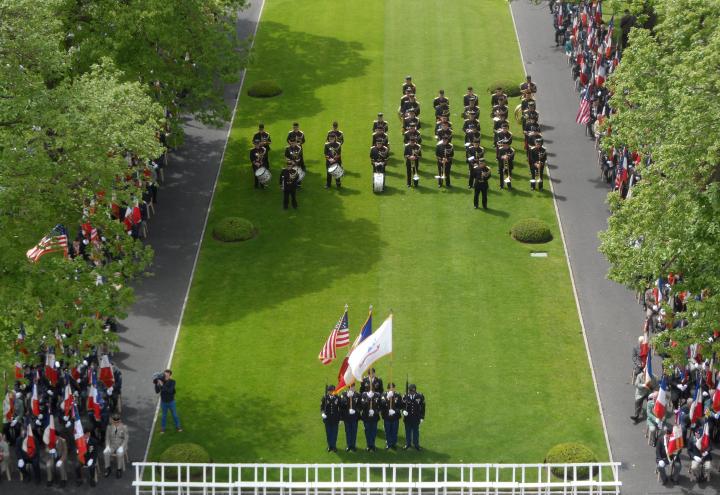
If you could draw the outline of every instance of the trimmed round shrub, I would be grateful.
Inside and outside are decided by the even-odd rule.
[[[530,243],[542,243],[549,242],[553,238],[549,227],[544,221],[533,218],[529,218],[520,220],[513,225],[510,232],[512,237],[519,242]]]
[[[215,226],[213,230],[213,236],[218,240],[224,242],[234,242],[247,240],[253,238],[257,232],[254,226],[249,220],[238,217],[227,217],[220,220]]]
[[[247,93],[250,97],[267,98],[277,96],[282,93],[282,89],[275,80],[261,80],[257,81],[248,88]]]
[[[507,80],[499,80],[491,84],[488,88],[488,93],[494,93],[497,87],[502,87],[504,92],[510,97],[517,97],[521,95],[520,88],[520,82],[511,81]]]
[[[160,456],[159,462],[166,463],[191,463],[206,464],[211,462],[211,458],[208,452],[200,445],[193,443],[180,443],[168,447]],[[190,468],[190,474],[191,478],[197,478],[202,476],[203,469],[199,467]],[[185,476],[184,469],[180,476]],[[166,473],[168,472],[166,468]]]
[[[592,450],[582,444],[576,443],[563,443],[554,446],[547,453],[544,463],[551,464],[586,463],[593,463],[598,461]],[[589,468],[577,468],[577,479],[586,479],[590,478],[592,474]],[[557,477],[562,478],[564,474],[563,468],[554,468],[550,471]],[[568,469],[568,478],[572,480],[573,474],[571,469]]]

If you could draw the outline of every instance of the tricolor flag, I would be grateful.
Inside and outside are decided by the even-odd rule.
[[[74,433],[73,433],[75,442],[78,459],[82,466],[85,464],[85,457],[87,450],[87,444],[84,435],[84,433],[79,413],[76,406],[73,410],[74,420]]]
[[[87,412],[92,412],[94,416],[96,421],[101,421],[101,411],[104,404],[101,393],[97,386],[97,380],[96,375],[93,375],[92,382],[88,391],[87,408]]]
[[[370,306],[369,313],[367,318],[360,332],[356,338],[352,346],[351,350],[356,348],[359,344],[372,334],[372,313],[373,311],[372,306]]]
[[[32,429],[28,423],[26,430],[26,435],[22,442],[22,449],[26,454],[30,458],[34,457],[36,453],[36,446],[35,439],[33,434]]]
[[[663,376],[660,383],[660,387],[657,396],[653,410],[653,414],[660,420],[662,420],[665,418],[667,403],[667,377]]]
[[[33,385],[31,400],[31,409],[32,413],[35,417],[39,416],[40,412],[40,407],[38,391],[37,386],[37,381]]]
[[[50,414],[48,426],[45,429],[43,435],[43,441],[48,449],[55,449],[57,436],[55,426],[54,414]]]
[[[63,225],[57,224],[51,231],[51,232],[40,240],[38,244],[26,252],[26,254],[28,259],[33,262],[37,262],[40,258],[46,254],[54,252],[63,252],[67,258],[68,252],[68,239],[67,232]]]
[[[392,313],[376,331],[356,347],[349,356],[348,368],[355,380],[361,380],[364,372],[376,361],[382,357],[392,353]]]
[[[581,125],[585,125],[589,122],[590,118],[590,111],[591,107],[590,100],[590,89],[588,88],[584,93],[583,97],[582,97],[576,117],[576,123]]]
[[[336,357],[336,348],[348,346],[350,342],[349,337],[348,315],[347,306],[346,307],[344,313],[335,326],[323,347],[318,357],[324,365],[331,363]]]
[[[595,10],[595,22],[599,25],[602,21],[602,14],[603,16],[602,9],[602,2],[599,1]]]
[[[712,408],[714,413],[719,413],[720,411],[720,380],[717,380],[717,384],[713,395]]]
[[[705,421],[703,428],[703,434],[699,441],[697,445],[698,449],[702,452],[708,451],[710,447],[709,423],[710,422]]]
[[[8,391],[5,395],[3,402],[3,423],[10,423],[14,417],[15,411],[14,404],[15,400],[15,396],[12,391]]]
[[[343,390],[355,382],[355,380],[349,367],[349,356],[355,348],[372,334],[372,315],[373,309],[370,305],[369,314],[361,330],[355,340],[347,357],[344,358],[338,373],[338,384],[335,390],[335,394],[339,394]]]
[[[645,368],[645,383],[651,382],[654,378],[652,370],[652,352],[650,348],[649,349],[647,356],[647,360]]]
[[[15,361],[15,370],[14,375],[15,373],[15,379],[18,380],[23,379],[24,377],[22,365],[19,361]]]
[[[684,446],[684,442],[682,433],[682,429],[679,425],[675,425],[671,435],[665,446],[668,457],[672,456],[678,453]]]
[[[114,376],[110,361],[108,355],[102,355],[100,359],[100,381],[104,384],[106,388],[111,388],[114,384]]]
[[[618,163],[618,170],[616,174],[615,190],[621,190],[624,183],[628,178],[628,171],[629,153],[627,147],[623,148],[622,156]]]
[[[605,39],[605,57],[610,58],[612,51],[612,45],[614,30],[614,14],[608,24],[608,30]]]
[[[71,388],[69,384],[66,384],[62,404],[64,416],[70,416],[72,412],[73,408],[75,404],[74,397]]]
[[[644,331],[643,340],[640,344],[639,355],[642,364],[645,366],[647,362],[649,354],[650,346],[649,347],[648,333]]]
[[[45,365],[45,375],[48,380],[53,387],[57,385],[58,377],[58,373],[55,367],[55,359],[54,348],[49,347],[46,354]]]
[[[694,399],[690,407],[689,413],[690,425],[695,425],[700,418],[702,417],[703,411],[702,397],[700,383],[698,380],[696,387]]]

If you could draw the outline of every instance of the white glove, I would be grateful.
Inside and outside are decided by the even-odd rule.
[[[53,391],[50,389],[47,390],[48,395],[52,397],[53,395]]]
[[[323,419],[327,419],[327,415],[325,413],[321,413],[322,420]]]
[[[17,424],[17,418],[14,418],[11,422],[10,424],[12,428],[13,427]]]
[[[63,416],[63,421],[69,421],[69,416]]]
[[[40,426],[41,424],[40,418],[39,420],[38,418],[35,422],[36,425]]]
[[[124,453],[124,449],[121,445],[117,450],[116,452],[118,456],[122,456]]]
[[[42,413],[41,412],[38,416],[38,419],[42,420],[44,417]]]
[[[660,468],[664,468],[665,467],[665,463],[664,460],[660,460],[658,463],[658,465]]]
[[[393,409],[389,409],[388,414],[391,416],[395,415],[395,410]]]
[[[408,411],[402,411],[403,416],[407,417],[408,415]]]
[[[696,462],[700,463],[702,460],[702,458],[698,456],[694,456],[693,458],[695,462]]]
[[[49,450],[49,454],[54,455],[58,452],[54,448]]]
[[[63,463],[63,461],[62,460],[58,460],[55,465],[58,469],[62,467]]]
[[[374,392],[372,390],[367,393],[367,394],[369,398],[372,398],[374,396]]]
[[[89,467],[92,467],[94,463],[94,459],[89,459],[87,463],[88,468]]]
[[[113,386],[112,386],[107,389],[107,393],[109,396],[113,394],[113,390],[114,390]]]
[[[23,469],[25,465],[25,461],[23,459],[19,459],[18,462],[18,467],[19,469]]]
[[[394,395],[392,390],[387,392],[387,397],[389,398],[394,396],[392,395]]]
[[[369,411],[369,416],[372,417],[374,416],[374,411],[375,410],[371,409]]]
[[[65,424],[66,428],[70,428],[72,424],[71,421],[67,421]]]
[[[354,415],[356,411],[353,409],[349,409],[349,413],[350,415]]]
[[[109,446],[106,446],[106,447],[103,452],[105,454],[111,454],[112,451],[111,450]]]
[[[424,418],[421,418],[420,421],[421,424],[424,420]]]

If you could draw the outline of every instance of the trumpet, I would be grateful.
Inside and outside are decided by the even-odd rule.
[[[417,156],[416,151],[414,148],[411,152],[411,173],[412,181],[415,187],[418,187],[419,183],[419,175],[417,172]]]
[[[503,154],[505,155],[502,155],[503,163],[503,174],[505,177],[504,182],[508,184],[510,184],[512,179],[511,178],[511,171],[509,167],[509,159],[507,154]]]

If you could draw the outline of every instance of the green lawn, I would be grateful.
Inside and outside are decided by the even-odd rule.
[[[245,84],[274,77],[285,90],[280,97],[264,100],[241,97],[173,364],[178,384],[178,406],[186,432],[155,437],[150,456],[155,459],[172,442],[191,441],[206,446],[215,461],[232,462],[407,462],[540,462],[551,445],[566,441],[583,441],[605,460],[607,451],[550,192],[530,192],[519,127],[514,128],[518,153],[513,192],[499,190],[494,159],[489,212],[473,209],[463,158],[453,168],[454,189],[437,190],[431,147],[431,99],[442,86],[450,100],[456,134],[461,125],[462,96],[470,83],[479,91],[485,153],[493,158],[487,87],[496,79],[524,79],[508,4],[504,0],[391,2],[379,0],[356,2],[267,0]],[[407,375],[427,397],[427,418],[421,432],[422,453],[327,454],[318,405],[325,385],[334,381],[340,361],[323,367],[316,356],[347,302],[353,339],[364,321],[369,303],[376,306],[376,328],[391,308],[395,313],[394,359],[377,362],[378,374],[403,386]],[[405,188],[399,125],[395,114],[403,78],[412,74],[423,110],[425,152],[420,190]],[[297,211],[283,212],[277,182],[285,135],[296,119],[308,137],[304,155],[309,169]],[[384,111],[391,125],[391,146],[394,152],[384,195],[372,194],[368,155],[371,123],[378,111]],[[275,141],[272,153],[273,187],[265,191],[254,191],[247,156],[257,121],[264,121]],[[345,133],[344,162],[347,172],[342,190],[324,190],[323,141],[334,118]],[[529,257],[535,247],[517,243],[507,234],[514,221],[531,216],[550,222],[556,240],[539,248],[550,252],[547,259]],[[227,215],[247,216],[260,229],[257,239],[238,245],[223,245],[212,239],[211,226]],[[456,136],[456,154],[461,155],[462,136]],[[361,426],[358,445],[365,447]],[[341,424],[339,447],[345,446]]]

